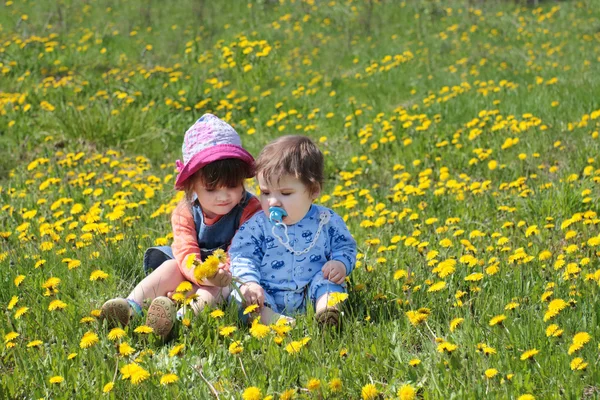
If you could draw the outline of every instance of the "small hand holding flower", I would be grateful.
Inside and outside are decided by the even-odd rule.
[[[345,265],[341,262],[336,260],[330,260],[322,266],[323,277],[336,284],[341,284],[344,282],[346,275],[346,269]]]
[[[225,287],[229,285],[232,281],[232,275],[230,271],[224,267],[220,267],[217,272],[213,277],[204,279],[213,286],[220,287]]]
[[[260,310],[264,306],[265,294],[264,290],[258,283],[254,282],[247,282],[240,286],[240,290],[246,305],[250,305],[254,304],[258,305]]]

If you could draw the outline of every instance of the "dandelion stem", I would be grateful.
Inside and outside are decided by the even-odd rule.
[[[117,352],[115,359],[115,369],[113,377],[112,382],[115,382],[117,376],[118,370],[118,364],[119,366],[118,359],[119,356]]]
[[[199,365],[195,365],[194,368],[199,374],[201,378],[208,386],[210,390],[215,397],[216,399],[220,399],[218,393],[214,387],[204,376],[202,372],[202,367]]]
[[[238,356],[237,358],[238,358],[242,371],[247,382],[248,381],[249,381],[248,377],[245,370],[243,363],[241,359],[242,358]]]

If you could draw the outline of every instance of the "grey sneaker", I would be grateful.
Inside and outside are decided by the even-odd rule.
[[[152,328],[155,334],[166,340],[172,330],[176,320],[177,307],[175,303],[167,297],[161,296],[153,300],[147,312],[146,325]]]
[[[107,320],[109,328],[117,327],[119,324],[124,327],[128,325],[134,314],[134,311],[127,300],[123,298],[116,298],[106,301],[101,308],[101,317]]]

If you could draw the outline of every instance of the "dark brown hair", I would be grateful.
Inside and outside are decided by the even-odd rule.
[[[322,153],[311,139],[307,137],[298,135],[287,135],[279,138],[264,147],[256,161],[256,175],[261,174],[267,183],[278,182],[283,175],[289,174],[300,180],[309,190],[313,194],[321,190],[323,182],[324,158]]]
[[[190,201],[193,197],[194,191],[194,184],[199,178],[206,189],[211,189],[223,187],[233,188],[243,184],[245,179],[253,176],[253,167],[240,159],[229,158],[215,161],[205,166],[197,171],[186,180],[183,185],[186,199]]]

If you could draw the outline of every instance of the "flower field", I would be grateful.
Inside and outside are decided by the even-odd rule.
[[[345,0],[215,1],[64,0],[54,1],[2,0],[0,18],[0,308],[4,315],[0,322],[0,398],[63,398],[378,399],[591,399],[600,397],[600,8],[600,1],[441,1]],[[305,134],[314,139],[326,155],[326,187],[318,201],[343,216],[359,246],[359,261],[348,282],[349,296],[343,300],[343,327],[339,330],[320,330],[311,311],[294,326],[241,325],[233,308],[227,306],[184,318],[174,339],[163,344],[141,318],[125,329],[109,329],[99,319],[101,305],[109,298],[126,295],[143,276],[142,257],[146,247],[171,243],[170,214],[182,195],[172,189],[184,131],[205,112],[211,112],[233,124],[252,155],[281,134]]]

